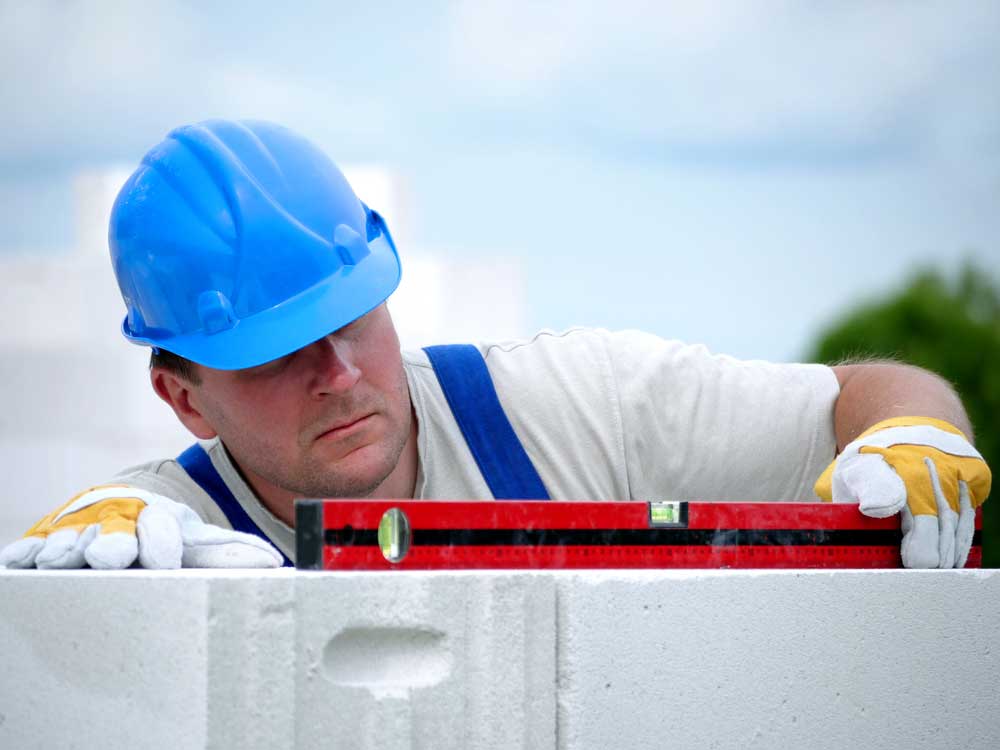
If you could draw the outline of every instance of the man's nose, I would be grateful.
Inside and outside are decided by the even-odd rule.
[[[309,353],[315,363],[312,393],[317,396],[343,393],[351,389],[361,379],[361,369],[357,366],[351,345],[347,342],[338,339],[333,335],[329,335],[309,345]]]

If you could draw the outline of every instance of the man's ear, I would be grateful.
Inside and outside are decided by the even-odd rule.
[[[209,439],[215,437],[217,433],[212,426],[192,403],[191,396],[193,386],[187,379],[161,367],[153,367],[150,371],[150,378],[152,386],[157,395],[172,408],[178,418],[187,429],[199,439]]]

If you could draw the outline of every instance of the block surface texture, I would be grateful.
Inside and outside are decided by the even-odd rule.
[[[0,571],[0,748],[609,748],[613,747],[780,748],[798,745],[814,748],[1000,748],[1000,657],[1000,571],[610,571],[303,573],[292,571],[130,571]]]

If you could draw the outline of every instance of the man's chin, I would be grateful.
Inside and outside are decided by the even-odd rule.
[[[313,484],[313,489],[322,489],[322,492],[312,494],[311,497],[367,498],[373,496],[392,471],[394,465],[388,460],[379,444],[375,443],[360,446],[352,450],[332,464],[327,464],[327,469],[316,473],[326,476]],[[332,476],[332,481],[326,478]]]

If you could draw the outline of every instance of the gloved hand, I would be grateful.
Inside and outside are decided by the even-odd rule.
[[[10,568],[78,568],[121,569],[129,567],[138,558],[141,567],[155,569],[174,569],[183,567],[230,568],[265,568],[282,566],[282,556],[269,543],[255,536],[205,524],[190,507],[157,494],[125,485],[102,485],[83,492],[36,523],[23,537],[0,550],[0,565]]]
[[[902,543],[901,552],[903,566],[909,568],[939,568],[964,567],[973,539],[975,509],[987,499],[991,485],[991,472],[982,457],[959,430],[945,421],[922,417],[901,417],[878,422],[849,444],[817,480],[814,489],[820,499],[837,502],[858,502],[861,513],[878,519],[901,512]]]

